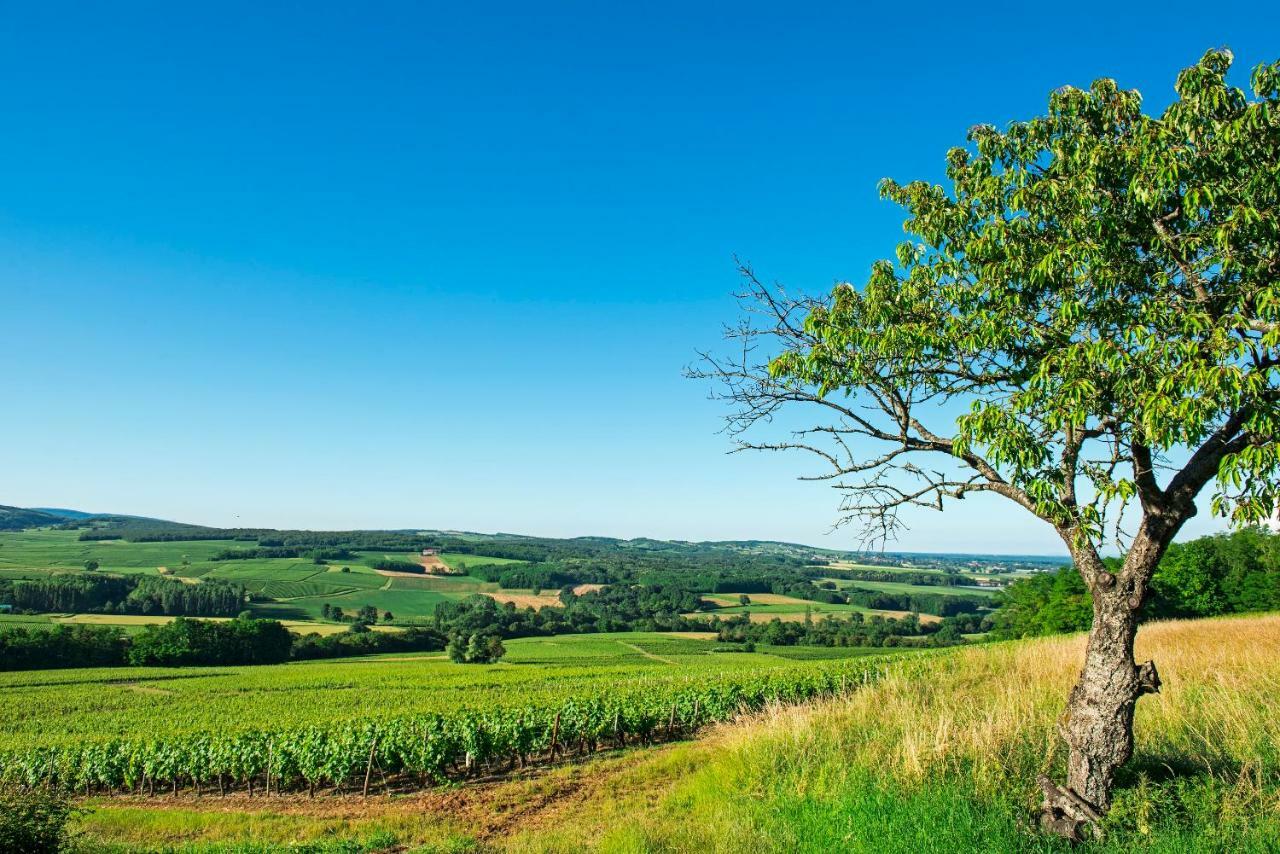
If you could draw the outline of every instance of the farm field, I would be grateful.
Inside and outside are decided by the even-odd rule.
[[[947,651],[887,666],[876,682],[844,696],[765,711],[709,729],[692,741],[615,752],[504,779],[399,795],[356,798],[259,797],[95,798],[76,824],[85,839],[114,851],[181,851],[284,850],[307,844],[313,852],[404,850],[415,852],[737,851],[857,852],[980,851],[996,852],[1274,851],[1280,827],[1274,805],[1280,794],[1280,769],[1272,746],[1280,740],[1272,697],[1280,655],[1280,616],[1255,617],[1150,624],[1139,632],[1139,655],[1160,660],[1167,688],[1137,706],[1135,773],[1122,781],[1105,840],[1076,847],[1028,835],[1027,817],[1062,698],[1077,674],[1084,638],[1078,635]],[[1167,766],[1174,753],[1187,761]]]
[[[940,595],[971,595],[990,596],[996,593],[998,589],[965,585],[948,586],[940,585],[919,585],[907,583],[835,579],[823,579],[835,582],[840,589],[857,588],[892,593],[930,593]]]
[[[87,669],[0,673],[0,717],[7,723],[0,737],[0,750],[134,736],[163,719],[166,735],[212,732],[226,733],[354,720],[374,720],[409,714],[517,705],[561,696],[611,690],[621,683],[633,686],[724,674],[780,670],[795,666],[795,658],[760,647],[756,653],[717,652],[717,642],[699,634],[626,633],[611,635],[571,635],[510,640],[502,663],[486,666],[452,664],[440,652],[240,667]],[[835,650],[836,657],[853,658],[880,650]]]
[[[737,594],[715,594],[702,597],[722,606],[708,613],[723,616],[744,613],[748,613],[752,622],[768,622],[776,618],[786,622],[803,621],[807,615],[817,620],[829,615],[838,617],[856,612],[869,616],[879,616],[897,618],[905,616],[911,612],[892,610],[878,610],[852,604],[828,603],[815,602],[777,594],[748,594],[750,605],[741,605]],[[932,615],[920,614],[922,623],[941,619]],[[932,589],[927,587],[911,587],[912,591]]]
[[[414,554],[363,550],[322,565],[303,557],[212,560],[220,552],[253,548],[254,542],[233,539],[136,543],[124,540],[79,541],[77,531],[43,529],[0,534],[0,578],[39,578],[54,572],[83,572],[85,560],[98,560],[101,573],[163,574],[194,584],[215,580],[241,585],[255,598],[247,607],[256,617],[282,620],[294,631],[340,632],[341,624],[327,622],[322,614],[326,605],[351,614],[368,605],[402,623],[418,622],[433,616],[438,605],[478,594],[525,609],[559,605],[556,590],[503,589],[497,584],[464,574],[418,575],[379,572],[368,565],[381,560],[418,561]],[[890,609],[876,610],[853,604],[827,604],[771,594],[753,594],[749,608],[742,609],[736,595],[708,595],[704,597],[721,607],[714,612],[727,616],[749,609],[753,622],[804,620],[806,612],[815,617],[855,613],[899,618],[908,612]],[[948,595],[991,595],[994,590],[831,579],[842,589],[858,588],[889,593],[920,593]],[[483,565],[519,565],[521,560],[445,551],[438,559],[458,574]],[[836,566],[893,572],[894,568],[842,562]],[[130,627],[136,621],[103,619],[93,621]],[[601,585],[581,584],[580,594]]]
[[[322,610],[326,604],[352,614],[368,604],[401,620],[413,621],[431,617],[438,604],[477,594],[492,595],[498,602],[513,601],[520,607],[559,604],[553,592],[534,597],[531,590],[501,589],[496,585],[465,575],[410,576],[381,574],[366,564],[375,559],[413,560],[412,555],[367,551],[353,551],[352,556],[323,566],[304,558],[255,558],[215,561],[210,558],[229,549],[251,549],[255,543],[231,539],[134,543],[126,540],[79,541],[77,531],[42,529],[0,533],[0,579],[38,579],[53,573],[83,572],[85,561],[96,560],[102,573],[165,575],[191,583],[218,580],[241,585],[257,598],[248,608],[257,617],[279,619],[295,631],[339,632],[345,627],[323,621]],[[455,572],[465,572],[468,567],[517,564],[522,561],[487,556],[445,552],[439,558]],[[129,619],[90,620],[86,617],[75,621],[130,626],[138,623]]]
[[[227,549],[251,545],[233,540],[216,540],[136,543],[123,540],[79,541],[77,531],[41,530],[0,533],[0,572],[34,577],[50,571],[82,570],[85,560],[96,559],[104,570],[124,572],[137,571],[155,574],[160,566],[170,567],[177,575],[184,559],[190,561],[193,573],[198,574],[218,566],[208,558]]]

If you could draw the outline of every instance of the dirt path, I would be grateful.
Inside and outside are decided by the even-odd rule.
[[[326,791],[311,799],[306,793],[249,797],[242,790],[219,797],[216,793],[145,796],[124,795],[90,800],[94,812],[110,813],[117,810],[192,811],[242,816],[251,822],[259,817],[291,816],[345,824],[350,829],[426,815],[488,844],[481,851],[502,850],[504,837],[564,826],[591,814],[593,800],[615,801],[619,796],[647,790],[662,791],[672,782],[664,778],[673,773],[662,760],[672,750],[687,749],[690,741],[626,750],[524,771],[505,779],[471,782],[461,786],[431,789],[405,794],[374,794],[366,799],[355,793],[340,795]],[[176,828],[172,837],[149,840],[159,844],[180,844],[182,828]]]
[[[678,663],[670,659],[659,656],[631,643],[620,640],[616,640],[618,644],[640,654],[645,657],[654,660],[670,665],[675,665]]]
[[[452,574],[452,570],[439,556],[421,556],[419,560],[425,571],[429,574]]]

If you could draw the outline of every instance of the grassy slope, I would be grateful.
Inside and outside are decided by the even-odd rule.
[[[1081,659],[1081,637],[974,648],[903,662],[877,684],[845,699],[792,708],[717,729],[699,741],[602,758],[517,780],[400,798],[328,804],[285,799],[279,804],[239,802],[209,810],[190,800],[175,805],[105,803],[81,822],[91,840],[115,842],[123,851],[174,843],[186,850],[265,851],[269,842],[311,841],[315,851],[356,851],[401,844],[422,850],[791,852],[1070,851],[1028,829],[1036,805],[1033,777],[1048,765],[1060,773],[1062,754],[1051,750],[1053,725]],[[1275,851],[1280,837],[1280,615],[1149,625],[1139,635],[1139,656],[1157,659],[1166,690],[1139,703],[1136,756],[1122,780],[1105,842],[1080,846],[1084,851]]]
[[[963,650],[935,660],[906,662],[896,675],[849,699],[778,711],[764,720],[720,731],[705,748],[706,762],[649,810],[627,800],[601,807],[602,817],[593,829],[540,832],[506,842],[521,850],[569,850],[588,843],[606,850],[788,851],[1067,850],[1028,830],[1036,802],[1033,778],[1048,767],[1060,775],[1063,757],[1051,732],[1082,655],[1082,637]],[[1280,616],[1148,625],[1140,635],[1138,657],[1156,659],[1165,683],[1164,693],[1139,703],[1135,759],[1125,771],[1106,842],[1083,847],[1119,851],[1277,850],[1280,845]]]

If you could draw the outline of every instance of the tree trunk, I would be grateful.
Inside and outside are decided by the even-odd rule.
[[[1102,571],[1093,586],[1093,616],[1084,665],[1067,703],[1067,711],[1058,731],[1069,746],[1066,787],[1060,787],[1043,775],[1039,781],[1045,797],[1041,819],[1043,829],[1079,842],[1087,826],[1098,832],[1098,824],[1111,806],[1115,772],[1130,759],[1133,749],[1133,721],[1136,702],[1142,694],[1159,691],[1160,682],[1153,662],[1136,665],[1133,654],[1138,612],[1149,572],[1125,573],[1118,577]]]

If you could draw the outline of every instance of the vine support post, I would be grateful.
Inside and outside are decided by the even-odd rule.
[[[554,719],[550,744],[550,759],[553,760],[555,759],[558,747],[558,739],[562,713],[558,711]]]
[[[377,743],[376,735],[371,744],[366,765],[362,793],[362,797],[368,798],[371,775]]]

